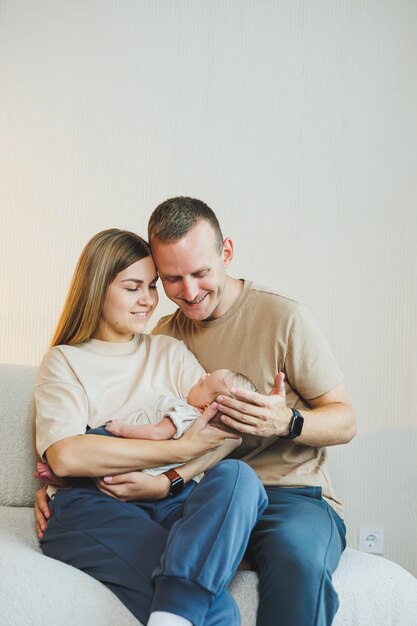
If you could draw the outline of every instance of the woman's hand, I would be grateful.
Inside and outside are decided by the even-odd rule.
[[[210,420],[215,416],[218,410],[222,410],[222,407],[216,403],[211,403],[199,417],[195,421],[193,424],[176,443],[181,446],[182,454],[182,461],[184,462],[203,455],[220,447],[225,439],[240,439],[241,435],[238,433],[226,432],[215,427],[209,424]]]
[[[35,495],[35,500],[34,511],[35,515],[37,532],[39,539],[42,539],[47,526],[47,521],[51,516],[49,505],[49,497],[46,492],[46,486],[42,487],[43,488],[38,489]]]
[[[136,471],[123,474],[101,478],[94,479],[97,487],[105,494],[112,497],[126,502],[136,500],[140,500],[153,501],[162,499],[168,496],[170,485],[169,479],[163,474],[153,476],[142,471]]]

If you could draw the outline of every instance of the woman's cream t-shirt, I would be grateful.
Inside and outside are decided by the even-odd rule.
[[[151,336],[141,333],[128,342],[114,343],[93,339],[88,342],[74,346],[61,345],[51,348],[46,354],[40,366],[35,391],[36,413],[36,445],[41,458],[51,445],[62,439],[85,433],[87,427],[94,428],[102,425],[112,419],[125,419],[139,409],[154,406],[161,394],[170,394],[184,399],[192,385],[196,383],[204,371],[194,356],[181,341],[165,336]]]

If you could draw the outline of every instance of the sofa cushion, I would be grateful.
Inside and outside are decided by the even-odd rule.
[[[70,566],[42,555],[37,543],[34,519],[33,508],[0,507],[0,622],[2,626],[57,626],[71,626],[75,624],[89,626],[138,626],[139,622],[134,617],[109,589],[88,575]]]
[[[86,574],[70,566],[53,560],[41,554],[36,535],[33,508],[0,507],[0,601],[2,626],[54,626],[59,622],[60,626],[71,626],[76,623],[82,626],[134,626],[139,624],[131,614],[107,588]],[[340,598],[340,607],[332,626],[417,626],[417,580],[405,570],[389,560],[347,548],[334,575],[334,584]],[[230,589],[240,608],[243,626],[255,626],[258,597],[258,575],[252,571],[242,571],[237,573],[231,584]]]
[[[340,607],[333,622],[333,626],[417,626],[417,579],[399,565],[383,557],[369,554],[347,547],[342,555],[340,563],[333,576],[334,586],[339,595]]]
[[[23,506],[33,506],[34,494],[41,483],[33,477],[35,466],[32,428],[34,413],[33,391],[35,382],[36,368],[28,366],[0,364],[0,436],[2,455],[2,478],[0,490],[0,505]]]

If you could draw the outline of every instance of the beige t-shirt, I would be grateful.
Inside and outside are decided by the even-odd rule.
[[[250,281],[244,281],[242,293],[231,309],[220,318],[209,321],[194,321],[189,319],[178,309],[173,315],[161,318],[152,333],[172,336],[182,340],[195,355],[206,371],[210,372],[220,368],[227,368],[241,372],[251,379],[260,393],[269,394],[273,386],[275,373],[283,371],[286,377],[286,399],[289,407],[308,408],[308,400],[324,394],[336,387],[342,380],[343,376],[320,329],[306,306],[261,287],[253,285]],[[320,486],[324,497],[341,516],[343,508],[333,492],[327,467],[325,449],[302,445],[276,437],[260,438],[253,436],[244,436],[242,446],[236,449],[232,456],[247,460],[266,485],[291,486]]]
[[[196,383],[204,372],[197,360],[186,348],[183,343],[169,337],[157,337],[141,334],[135,336],[130,342],[112,343],[94,339],[76,346],[61,345],[54,347],[47,352],[40,366],[35,391],[36,413],[36,445],[41,458],[49,446],[64,438],[86,433],[87,426],[94,429],[113,419],[125,420],[141,407],[153,407],[162,393],[185,398],[191,386]]]

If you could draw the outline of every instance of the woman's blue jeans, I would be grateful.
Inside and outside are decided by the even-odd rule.
[[[111,589],[135,616],[146,625],[150,611],[168,611],[184,617],[197,626],[238,626],[240,622],[239,610],[227,588],[243,556],[252,530],[267,504],[265,489],[252,469],[242,461],[226,460],[215,465],[204,477],[198,485],[192,480],[180,495],[153,502],[140,501],[122,502],[101,493],[90,479],[78,479],[72,487],[59,490],[51,504],[52,515],[41,543],[44,554],[69,564],[91,575]]]

